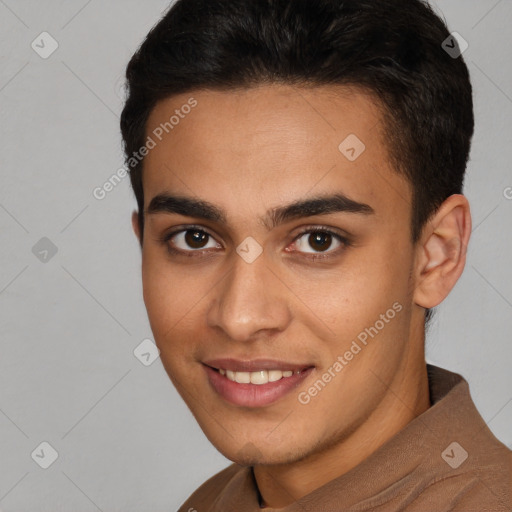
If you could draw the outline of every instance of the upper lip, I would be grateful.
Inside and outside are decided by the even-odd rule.
[[[232,358],[218,358],[220,359],[215,359],[203,361],[204,364],[213,368],[226,370],[251,372],[261,370],[281,370],[288,371],[300,370],[314,366],[310,364],[293,363],[272,359],[263,359],[239,360]]]

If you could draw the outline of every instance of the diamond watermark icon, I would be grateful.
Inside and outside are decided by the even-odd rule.
[[[58,453],[48,442],[44,441],[35,448],[31,454],[32,459],[43,469],[47,469],[56,461],[58,457]]]
[[[32,49],[43,59],[47,59],[56,51],[59,46],[58,42],[57,42],[48,32],[44,31],[34,39],[31,44]]]
[[[236,249],[236,251],[242,258],[247,263],[252,263],[262,254],[263,250],[262,246],[252,237],[248,236]]]
[[[469,45],[467,41],[457,32],[452,32],[442,43],[442,47],[453,59],[457,58],[468,49]]]
[[[441,456],[445,462],[449,465],[454,469],[458,468],[468,457],[468,453],[458,442],[453,442],[442,452]]]
[[[58,251],[57,247],[51,240],[46,237],[42,237],[32,248],[32,252],[42,263],[46,263],[50,261],[55,255]]]
[[[353,162],[365,151],[366,147],[364,143],[354,134],[351,134],[345,138],[338,147],[339,150],[349,161]]]
[[[133,351],[135,357],[145,366],[150,366],[159,356],[160,352],[157,346],[152,340],[148,339],[144,339]]]

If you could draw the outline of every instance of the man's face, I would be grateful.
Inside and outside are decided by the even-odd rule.
[[[384,398],[397,379],[405,379],[405,361],[420,357],[423,340],[411,341],[423,328],[423,311],[413,304],[411,275],[415,262],[415,249],[410,240],[411,186],[390,167],[380,114],[370,97],[355,89],[325,87],[308,90],[275,85],[234,92],[202,91],[175,96],[157,104],[148,121],[147,133],[157,143],[145,158],[143,181],[146,210],[153,203],[145,218],[142,263],[144,297],[150,323],[165,369],[210,441],[227,457],[245,464],[290,462],[319,451],[345,437],[386,406]],[[309,370],[265,384],[247,383],[248,373],[230,374],[235,383],[216,369],[245,368],[241,362],[276,359],[278,363],[255,363],[254,383],[281,376],[275,370],[289,368]],[[338,201],[328,212],[321,203],[273,217],[267,213],[295,202],[343,195],[352,201]],[[190,205],[153,198],[165,195],[210,203],[223,215],[203,217],[199,210],[190,211]],[[163,135],[161,127],[179,110],[179,121]],[[182,110],[192,96],[198,104]],[[213,360],[232,358],[222,366]]]

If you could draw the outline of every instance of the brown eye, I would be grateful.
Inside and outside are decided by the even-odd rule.
[[[338,234],[325,230],[313,230],[311,229],[300,234],[295,241],[295,247],[301,252],[310,253],[335,252],[333,251],[345,243],[345,240]],[[330,251],[328,251],[333,245],[335,244],[334,250]]]
[[[332,242],[332,237],[330,234],[323,232],[316,232],[310,234],[308,238],[308,242],[310,246],[314,249],[318,251],[322,251],[328,250]]]
[[[184,238],[189,247],[196,249],[201,249],[204,247],[204,243],[208,240],[209,236],[208,234],[202,231],[196,230],[189,230],[185,232],[185,236]]]
[[[193,228],[177,230],[165,236],[162,241],[168,245],[169,250],[185,253],[192,253],[214,248],[214,249],[223,248],[220,244],[216,242],[212,235],[201,229]]]

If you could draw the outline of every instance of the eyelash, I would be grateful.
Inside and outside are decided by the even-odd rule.
[[[318,233],[330,235],[339,241],[342,245],[335,250],[322,253],[310,253],[304,256],[308,259],[313,261],[322,260],[333,257],[346,248],[351,246],[351,241],[347,238],[325,226],[309,226],[301,230],[295,237],[292,243],[294,243],[305,234],[311,234]],[[209,257],[204,254],[204,250],[196,249],[198,250],[184,251],[173,247],[167,242],[174,236],[180,233],[190,231],[198,231],[205,234],[214,239],[216,238],[201,226],[195,225],[189,225],[165,234],[157,240],[166,245],[168,252],[172,255],[190,257]]]

